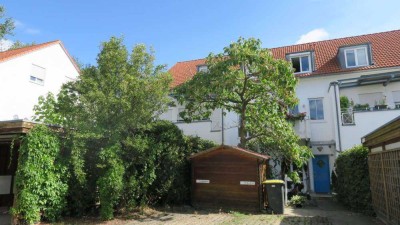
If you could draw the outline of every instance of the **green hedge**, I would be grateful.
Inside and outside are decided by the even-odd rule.
[[[368,166],[368,149],[361,146],[356,146],[348,150],[347,150],[340,154],[336,161],[336,174],[333,173],[332,178],[333,191],[337,193],[337,200],[354,211],[361,212],[368,215],[374,215],[372,204]]]

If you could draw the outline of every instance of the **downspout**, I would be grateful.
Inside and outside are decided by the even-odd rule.
[[[337,123],[338,141],[339,152],[343,151],[342,150],[341,137],[341,132],[339,118],[339,110],[337,94],[337,89],[338,83],[336,80],[335,82],[331,82],[328,90],[329,92],[330,87],[333,86],[334,90],[335,102],[335,106]]]
[[[222,120],[221,118],[222,123],[221,127],[222,131],[221,133],[222,137],[221,141],[223,146],[224,144],[224,112],[223,108],[221,108],[221,112]]]

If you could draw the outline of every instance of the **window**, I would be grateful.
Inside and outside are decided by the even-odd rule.
[[[367,48],[365,47],[359,47],[357,48],[345,49],[344,54],[345,52],[345,56],[346,66],[347,68],[363,66],[365,66],[369,64],[368,61]]]
[[[310,119],[313,120],[323,120],[324,118],[323,100],[322,98],[318,98],[316,99],[309,99],[310,115]]]
[[[35,83],[40,85],[44,85],[45,77],[45,72],[46,72],[45,68],[36,65],[32,65],[31,73],[30,78],[29,77],[30,82]]]
[[[198,72],[208,72],[208,67],[205,65],[202,65],[198,66]]]
[[[359,94],[359,104],[366,105],[367,103],[369,107],[374,106],[380,103],[384,98],[384,94],[381,92],[377,92],[373,93],[369,93]]]
[[[290,110],[288,110],[290,115],[295,115],[299,114],[299,108],[297,104],[296,106],[295,106],[291,108],[288,109]]]
[[[289,56],[290,60],[292,63],[293,68],[295,69],[295,73],[302,73],[311,72],[311,60],[310,53],[303,53],[299,54],[293,54]]]

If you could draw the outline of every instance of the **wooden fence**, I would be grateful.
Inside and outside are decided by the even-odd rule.
[[[400,148],[395,150],[382,151],[374,153],[370,153],[368,159],[370,177],[371,191],[374,209],[378,216],[380,218],[388,224],[396,225],[400,225],[400,154]]]

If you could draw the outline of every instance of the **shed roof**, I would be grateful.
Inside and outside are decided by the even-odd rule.
[[[224,145],[220,145],[198,153],[194,154],[189,157],[189,159],[192,159],[202,155],[204,155],[208,153],[224,149],[231,149],[247,155],[254,158],[261,159],[269,159],[270,157],[270,156],[263,154],[258,153],[250,150],[245,149],[235,146]]]
[[[392,120],[374,130],[361,138],[361,140],[364,146],[368,147],[372,147],[381,144],[385,142],[389,142],[394,139],[399,139],[400,137],[400,132],[399,134],[400,126],[400,115]]]

